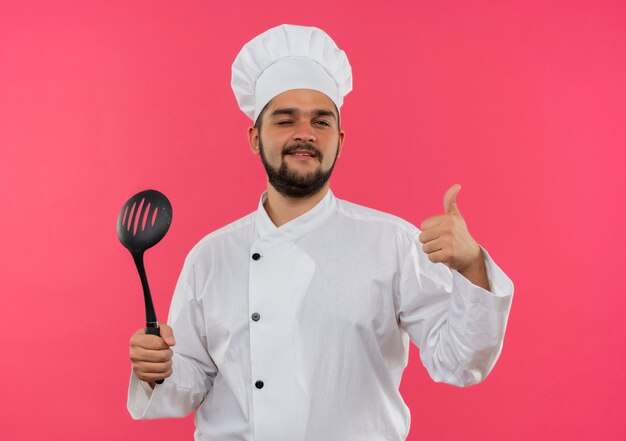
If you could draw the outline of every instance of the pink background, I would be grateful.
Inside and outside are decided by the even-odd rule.
[[[255,2],[78,1],[3,1],[0,6],[0,182],[2,206],[1,287],[0,439],[9,440],[192,439],[193,419],[133,422],[125,409],[129,373],[128,340],[145,319],[140,284],[130,256],[115,237],[115,220],[123,202],[135,192],[152,187],[167,193],[174,206],[174,221],[166,239],[147,254],[146,263],[159,318],[165,321],[172,291],[187,251],[205,234],[254,210],[265,185],[262,167],[245,143],[248,121],[236,105],[230,86],[230,67],[241,46],[256,34],[281,23],[314,25],[326,30],[348,55],[354,71],[354,88],[341,111],[347,141],[331,183],[336,196],[398,215],[418,225],[424,218],[442,212],[442,196],[451,183],[462,183],[458,204],[473,234],[515,282],[516,294],[500,362],[484,384],[462,390],[430,381],[413,347],[401,390],[413,413],[409,440],[596,440],[626,440],[625,288],[624,260],[626,109],[626,4],[622,1],[465,1]]]

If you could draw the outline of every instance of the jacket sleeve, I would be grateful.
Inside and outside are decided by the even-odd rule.
[[[473,284],[458,272],[440,263],[432,263],[422,249],[415,234],[408,245],[408,253],[404,255],[396,301],[397,315],[400,326],[409,334],[411,341],[419,347],[421,360],[433,380],[459,386],[467,386],[481,382],[492,369],[501,351],[514,288],[512,282],[483,248],[484,256],[491,292]]]
[[[173,328],[176,345],[172,347],[174,354],[172,359],[173,365],[173,374],[152,390],[147,383],[140,380],[132,372],[129,386],[127,406],[133,419],[149,419],[169,417],[182,417],[187,415],[198,407],[210,390],[218,370],[208,352],[206,342],[206,329],[201,305],[196,296],[196,287],[200,285],[196,279],[193,259],[190,254],[186,260],[176,286],[167,323]]]

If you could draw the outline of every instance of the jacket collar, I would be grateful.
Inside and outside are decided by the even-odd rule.
[[[265,210],[264,204],[267,199],[267,191],[262,194],[258,207],[255,222],[256,230],[259,238],[272,243],[289,239],[294,240],[311,230],[325,221],[332,213],[336,205],[336,200],[330,188],[326,195],[310,210],[298,217],[279,227],[276,227]]]

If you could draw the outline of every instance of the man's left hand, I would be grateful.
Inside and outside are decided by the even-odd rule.
[[[469,278],[469,274],[484,273],[483,253],[480,247],[470,234],[466,224],[457,206],[456,199],[458,193],[461,188],[460,184],[455,184],[444,194],[444,206],[445,214],[429,217],[420,224],[421,233],[418,240],[423,244],[422,248],[432,262],[440,262],[457,271]]]

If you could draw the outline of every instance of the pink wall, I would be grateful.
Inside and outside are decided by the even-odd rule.
[[[354,88],[342,110],[346,142],[332,182],[336,196],[402,216],[416,224],[442,210],[442,195],[454,181],[463,184],[458,203],[473,234],[515,282],[516,294],[502,357],[490,377],[481,385],[463,390],[430,382],[414,349],[401,388],[413,416],[410,440],[619,440],[626,439],[625,272],[624,260],[626,109],[626,4],[622,1],[509,1],[297,2],[89,2],[4,1],[0,5],[0,185],[2,196],[1,294],[2,298],[0,440],[192,439],[192,419],[133,422],[124,407],[129,374],[128,339],[144,320],[140,285],[129,255],[115,237],[115,220],[122,203],[134,192],[150,187],[164,191],[174,204],[174,222],[165,240],[147,254],[146,262],[159,318],[166,318],[172,290],[187,250],[205,234],[253,210],[264,187],[263,169],[246,145],[247,119],[238,109],[230,88],[230,66],[241,46],[253,36],[280,23],[314,25],[325,29],[348,54],[354,71]]]

